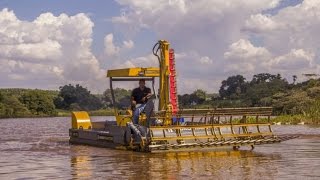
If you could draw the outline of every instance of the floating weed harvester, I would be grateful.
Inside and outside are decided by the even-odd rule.
[[[158,57],[159,67],[146,67],[119,69],[108,70],[107,75],[110,80],[110,87],[114,108],[114,112],[116,121],[92,122],[87,112],[83,111],[77,112],[72,112],[72,128],[69,129],[70,143],[75,144],[82,144],[128,150],[147,152],[188,151],[211,150],[225,148],[230,148],[237,149],[243,146],[251,146],[252,149],[256,145],[275,143],[294,138],[296,136],[278,136],[274,134],[271,127],[270,118],[272,111],[272,107],[236,108],[189,109],[182,109],[178,107],[177,86],[174,50],[169,48],[169,43],[161,39],[153,48],[153,54]],[[148,101],[144,110],[140,115],[138,124],[133,124],[133,114],[131,108],[124,112],[116,108],[116,104],[113,86],[113,82],[119,81],[123,82],[132,81],[138,81],[141,79],[152,82],[152,87],[153,95]],[[159,90],[155,91],[155,84],[157,78]],[[261,122],[261,118],[267,119],[267,122]],[[247,122],[249,118],[255,122]]]

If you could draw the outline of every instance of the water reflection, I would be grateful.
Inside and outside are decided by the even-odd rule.
[[[123,152],[114,156],[108,156],[110,152],[100,153],[94,152],[98,154],[84,156],[82,151],[82,155],[71,157],[71,168],[72,176],[76,178],[93,177],[97,177],[102,174],[115,178],[120,176],[127,179],[175,179],[196,177],[202,179],[207,179],[211,177],[226,179],[249,179],[263,177],[273,179],[275,176],[274,172],[278,171],[277,167],[273,165],[273,161],[281,160],[281,155],[266,155],[248,150],[242,150],[240,151],[227,151],[205,152],[185,152],[173,153],[151,154],[145,154],[134,152]],[[90,150],[85,152],[90,154]]]
[[[78,156],[74,157],[71,157],[71,175],[76,178],[88,178],[92,176],[92,167],[90,163],[90,157],[88,156]]]

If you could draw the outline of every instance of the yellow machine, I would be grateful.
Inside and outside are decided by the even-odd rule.
[[[294,137],[280,137],[275,135],[271,129],[270,118],[272,111],[272,107],[244,108],[223,108],[201,109],[179,109],[178,105],[175,70],[174,53],[173,49],[169,49],[169,43],[164,40],[160,40],[153,48],[153,54],[158,57],[159,67],[143,67],[109,70],[108,69],[107,76],[110,80],[110,86],[116,121],[96,122],[91,122],[90,118],[86,112],[72,112],[72,127],[69,131],[70,137],[70,142],[76,144],[84,144],[130,150],[149,152],[188,151],[209,150],[229,147],[237,149],[241,146],[251,146],[269,143],[274,143],[289,139]],[[113,89],[113,82],[118,81],[137,81],[141,79],[152,82],[153,97],[147,103],[146,107],[139,117],[139,124],[132,124],[133,112],[129,109],[124,113],[117,109]],[[159,86],[159,90],[155,91],[155,79],[158,78]],[[247,123],[248,118],[254,119],[255,123]],[[260,122],[261,118],[268,119],[267,123]],[[155,109],[154,102],[158,101],[158,107]]]

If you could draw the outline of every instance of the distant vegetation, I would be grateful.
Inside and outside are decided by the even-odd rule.
[[[91,94],[87,89],[79,85],[74,86],[72,85],[66,85],[64,86],[59,88],[59,92],[58,96],[54,98],[54,103],[56,107],[56,108],[60,109],[69,110],[86,110],[86,111],[99,109],[103,107],[102,100],[97,97],[96,96]]]
[[[293,83],[290,83],[279,74],[275,75],[266,73],[263,73],[254,75],[251,81],[247,81],[242,75],[231,76],[221,82],[219,92],[210,94],[200,89],[198,89],[191,93],[179,95],[180,108],[199,108],[222,107],[247,107],[270,106],[274,107],[273,115],[281,115],[282,121],[305,121],[311,123],[319,123],[320,111],[320,79],[311,79],[300,83],[296,83],[296,76],[293,76]],[[22,89],[0,89],[0,117],[4,118],[9,117],[26,117],[49,116],[66,115],[73,110],[83,110],[90,111],[95,115],[112,113],[111,91],[108,89],[102,94],[93,94],[86,88],[79,85],[69,85],[59,87],[59,91]],[[123,109],[129,107],[131,90],[116,88],[115,91],[116,107]]]
[[[57,96],[58,92],[56,91],[40,90],[18,89],[0,89],[0,117],[20,117],[43,116],[55,116],[56,114],[55,106],[52,100]]]
[[[309,123],[320,123],[320,79],[311,79],[300,83],[296,83],[296,76],[293,76],[293,83],[289,83],[286,79],[282,78],[280,74],[274,75],[266,73],[263,73],[254,75],[251,81],[247,81],[242,75],[231,76],[222,81],[218,94],[208,94],[201,90],[197,90],[190,94],[179,95],[180,106],[184,108],[205,107],[250,107],[273,106],[273,114],[279,116],[278,121],[292,123],[296,123],[302,121]]]

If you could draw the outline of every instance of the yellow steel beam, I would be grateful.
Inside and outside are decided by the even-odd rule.
[[[132,68],[118,69],[108,70],[107,75],[107,77],[159,77],[160,72],[159,68],[155,67],[151,67],[145,68],[140,67],[136,68]]]
[[[167,110],[167,108],[169,104],[169,46],[170,46],[169,42],[168,42],[164,40],[160,40],[159,42],[160,46],[160,53],[161,51],[160,58],[160,70],[161,68],[160,74],[159,87],[160,91],[159,106],[159,110]],[[164,123],[167,124],[169,124],[169,122]]]
[[[175,126],[176,125],[168,126],[152,126],[151,125],[150,130],[162,130],[173,129],[171,130],[186,128],[186,129],[191,128],[196,128],[200,129],[209,128],[215,127],[214,128],[218,127],[221,128],[227,128],[231,127],[231,124],[209,124],[205,125],[206,124],[202,125],[191,125]],[[268,123],[249,123],[247,124],[232,124],[232,126],[242,127],[243,126],[248,126],[246,127],[255,126],[269,126],[272,124]]]

